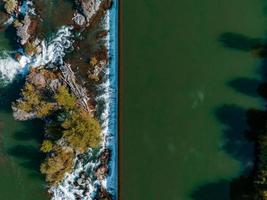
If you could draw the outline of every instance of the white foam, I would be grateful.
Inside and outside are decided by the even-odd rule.
[[[93,173],[92,173],[99,164],[95,159],[85,163],[77,158],[75,161],[75,165],[74,169],[71,173],[66,175],[64,179],[59,185],[60,186],[49,188],[52,195],[52,200],[74,200],[76,199],[74,195],[75,193],[81,196],[81,200],[93,200],[97,189],[99,185],[100,185],[106,189],[108,189],[107,179],[101,180],[93,179]],[[109,65],[104,68],[104,82],[98,86],[98,92],[100,94],[96,97],[97,105],[101,104],[103,108],[101,111],[100,120],[102,131],[102,137],[103,139],[99,153],[103,151],[107,146],[109,140],[111,136],[109,128],[110,119],[109,121],[110,113],[110,94],[111,92],[109,76]],[[92,172],[88,175],[91,180],[88,186],[89,192],[85,195],[83,194],[83,190],[78,188],[73,185],[74,180],[78,178],[81,171]],[[105,17],[104,23],[106,30],[109,30],[109,11],[106,18]],[[88,149],[87,155],[90,159],[92,153],[92,149]],[[106,45],[109,51],[109,41],[110,37],[108,35],[107,38]]]
[[[41,44],[41,53],[36,56],[33,60],[33,62],[31,66],[36,67],[43,66],[51,62],[51,63],[58,64],[63,64],[63,59],[66,53],[66,50],[72,47],[73,42],[72,37],[72,27],[67,26],[63,26],[62,28],[58,30],[58,31],[52,39],[48,41],[42,41]]]
[[[13,58],[8,52],[2,52],[2,55],[0,55],[0,76],[6,83],[10,82],[19,74],[25,75],[28,73],[29,67],[38,67],[46,65],[49,63],[58,64],[63,64],[63,59],[66,53],[66,50],[72,46],[73,42],[71,39],[72,35],[71,31],[72,27],[65,26],[58,30],[58,32],[48,41],[41,41],[41,52],[38,54],[31,57],[24,54],[23,50],[19,49],[17,50],[22,54],[18,61]]]
[[[23,68],[18,61],[17,61],[8,53],[2,53],[4,54],[0,55],[0,76],[4,81],[9,82],[13,80],[16,76],[18,73],[22,72]]]

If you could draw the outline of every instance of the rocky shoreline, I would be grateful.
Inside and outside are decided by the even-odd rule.
[[[55,96],[61,87],[66,87],[74,96],[76,109],[81,109],[87,113],[92,117],[97,119],[105,109],[103,103],[99,105],[98,100],[99,90],[108,78],[108,71],[109,59],[107,45],[107,30],[105,30],[105,23],[109,23],[106,18],[108,9],[112,6],[111,0],[77,0],[73,1],[74,5],[72,22],[69,27],[62,27],[59,31],[54,40],[47,42],[43,39],[43,34],[39,28],[43,21],[41,15],[35,6],[35,2],[28,0],[5,0],[0,5],[3,9],[0,13],[4,20],[0,22],[1,30],[5,30],[8,25],[15,30],[19,47],[15,57],[20,64],[21,70],[27,71],[26,81],[25,86],[30,85],[38,94],[38,99],[41,99],[41,104],[39,103],[30,109],[26,109],[24,104],[29,102],[25,96],[28,88],[22,90],[22,97],[15,102],[12,107],[15,119],[20,120],[27,120],[37,118],[43,119],[46,123],[48,127],[62,107],[59,102],[54,101]],[[54,184],[49,183],[49,190],[52,199],[113,199],[107,188],[106,179],[109,172],[109,163],[111,151],[107,147],[107,132],[102,130],[107,128],[106,125],[102,125],[101,141],[99,148],[89,148],[84,152],[70,147],[65,138],[59,138],[53,142],[55,147],[74,155],[73,161],[69,160],[65,162],[72,162],[68,170],[62,169],[60,173],[64,172],[62,180]],[[102,30],[98,32],[95,41],[96,49],[86,56],[83,63],[76,66],[75,64],[80,62],[81,56],[85,47],[81,45],[76,50],[79,59],[74,56],[69,63],[66,55],[70,55],[74,53],[73,45],[83,43],[83,37],[79,39],[79,36],[92,30],[98,25],[102,25]],[[51,148],[47,155],[47,159],[57,159],[58,150]],[[51,136],[44,134],[45,140],[50,140]],[[78,77],[79,71],[83,76]],[[98,46],[98,42],[105,45]],[[98,119],[102,124],[105,123]]]

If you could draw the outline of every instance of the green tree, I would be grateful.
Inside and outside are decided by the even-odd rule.
[[[73,148],[82,153],[86,151],[89,147],[94,148],[98,147],[100,142],[101,142],[101,128],[99,122],[88,113],[82,110],[77,110],[79,111],[72,112],[66,119],[62,124],[62,126],[65,130],[63,132],[63,137],[67,139],[67,140],[71,146]]]
[[[68,91],[68,90],[65,86],[61,86],[58,90],[58,92],[54,95],[55,99],[59,106],[60,106],[67,110],[71,110],[76,108],[77,107],[76,102],[76,97]]]
[[[53,143],[49,140],[44,140],[41,146],[40,150],[45,153],[47,153],[51,151],[52,151],[53,147]]]
[[[73,167],[74,154],[72,150],[70,149],[63,149],[62,147],[59,147],[55,148],[55,154],[51,157],[49,157],[41,164],[40,169],[41,173],[46,175],[46,181],[51,184],[54,185],[59,183],[64,177],[67,172],[70,172]]]

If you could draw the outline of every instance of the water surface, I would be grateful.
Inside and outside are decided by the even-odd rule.
[[[123,77],[123,156],[122,190],[124,199],[152,200],[226,200],[230,199],[231,189],[230,183],[234,178],[238,177],[251,167],[253,160],[252,145],[246,140],[244,133],[247,128],[246,121],[246,113],[249,108],[262,108],[263,104],[262,100],[258,98],[256,90],[262,76],[258,73],[260,61],[252,55],[251,49],[258,46],[265,34],[266,26],[266,17],[264,13],[264,0],[205,0],[201,1],[193,0],[162,1],[158,0],[138,0],[136,1],[124,1],[123,6],[123,19],[124,33],[123,46],[124,50]]]

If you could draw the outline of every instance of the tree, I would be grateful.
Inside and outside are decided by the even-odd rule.
[[[54,97],[59,106],[63,107],[66,110],[71,110],[76,108],[76,98],[73,94],[69,93],[68,89],[64,86],[61,86],[58,90],[58,91],[55,95]]]
[[[10,14],[14,11],[18,4],[17,0],[4,0],[5,4],[5,6],[4,6],[8,14]]]
[[[94,148],[98,147],[101,140],[101,135],[100,137],[101,129],[99,122],[95,119],[88,113],[82,110],[78,110],[71,113],[62,124],[62,126],[65,130],[63,132],[63,137],[66,138],[72,148],[76,149],[77,151],[82,153],[86,151],[89,147]]]
[[[72,150],[68,148],[57,147],[56,146],[54,155],[51,157],[49,157],[41,164],[40,169],[41,173],[46,175],[46,181],[53,185],[56,184],[58,184],[64,177],[67,172],[70,172],[73,167],[74,154]]]
[[[53,148],[53,143],[49,140],[44,140],[42,144],[40,150],[45,153],[46,153],[50,152]]]
[[[49,103],[42,101],[38,104],[40,105],[37,105],[36,110],[37,117],[41,118],[46,116],[49,115],[50,111],[52,111],[54,107],[55,106],[51,103]]]
[[[40,118],[46,117],[46,116],[50,114],[54,107],[53,103],[48,102],[42,99],[42,96],[38,91],[32,84],[28,83],[26,83],[25,86],[22,91],[22,99],[18,100],[16,104],[14,104],[15,107],[26,112],[31,112],[36,113],[36,116]]]

